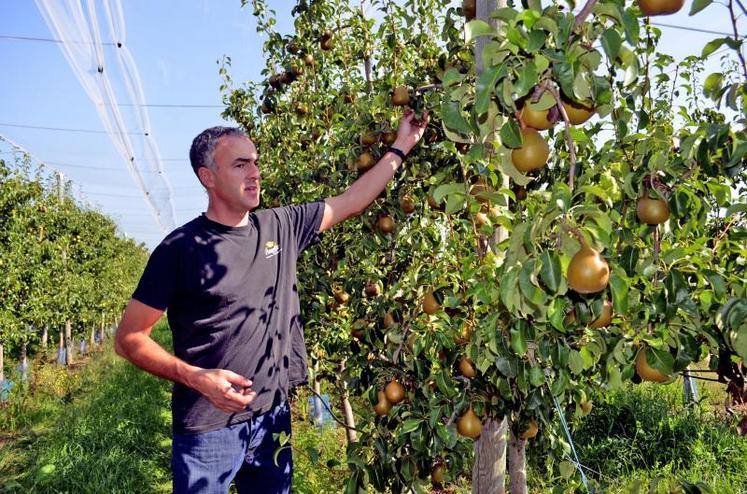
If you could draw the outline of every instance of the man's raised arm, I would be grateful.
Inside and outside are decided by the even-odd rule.
[[[384,189],[402,163],[402,158],[392,152],[386,152],[375,166],[361,176],[342,194],[326,199],[323,217],[320,228],[321,233],[350,217],[362,213],[379,195]],[[424,115],[422,120],[415,119],[414,111],[408,109],[401,118],[397,133],[397,137],[392,147],[398,149],[406,155],[417,144],[422,137],[428,121],[428,115]]]

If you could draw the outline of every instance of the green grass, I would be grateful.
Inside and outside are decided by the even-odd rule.
[[[599,473],[586,472],[605,493],[634,493],[636,485],[640,485],[643,492],[657,493],[675,491],[683,480],[692,483],[703,482],[718,494],[747,494],[747,441],[737,436],[734,424],[717,414],[713,404],[723,393],[723,389],[711,386],[700,387],[702,398],[699,404],[683,406],[682,382],[668,385],[630,385],[605,397],[597,397],[591,414],[582,420],[573,432],[573,438],[581,463]],[[553,488],[536,473],[531,477],[540,488],[535,492],[548,492]]]
[[[71,372],[51,362],[34,361],[32,380],[23,390],[16,390],[9,401],[0,408],[0,493],[171,493],[169,384],[138,369],[116,356],[110,345],[94,357],[81,360]],[[345,434],[341,428],[326,427],[321,431],[306,419],[308,392],[301,390],[293,406],[294,491],[302,494],[339,493],[347,472],[345,461]],[[159,324],[153,335],[166,347],[170,347],[168,327]]]
[[[30,385],[12,397],[11,402],[0,411],[0,424],[6,432],[5,443],[0,449],[0,492],[77,493],[85,492],[130,493],[149,493],[170,492],[169,460],[170,456],[170,439],[169,384],[140,371],[116,356],[110,347],[86,362],[81,362],[75,371],[69,372],[53,364],[38,364]]]

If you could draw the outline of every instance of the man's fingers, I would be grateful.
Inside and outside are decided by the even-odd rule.
[[[227,381],[233,384],[243,387],[248,387],[252,385],[252,381],[245,377],[231,371],[225,371],[225,377]]]

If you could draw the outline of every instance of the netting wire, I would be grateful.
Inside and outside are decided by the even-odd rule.
[[[551,395],[563,429],[570,446],[573,457],[570,461],[571,461],[579,472],[587,492],[595,492],[589,488],[589,483],[584,471],[584,466],[580,463],[570,431],[563,412],[555,396],[550,387],[549,382],[551,375],[551,370],[548,368],[544,370],[547,378],[547,387]]]
[[[175,216],[171,187],[163,171],[157,146],[150,127],[146,111],[143,107],[144,97],[137,69],[129,52],[124,55],[124,25],[121,5],[118,0],[113,5],[104,0],[105,10],[112,37],[117,41],[116,51],[125,80],[125,85],[132,104],[137,109],[138,143],[144,148],[144,159],[136,159],[135,148],[115,95],[104,59],[103,43],[96,14],[95,0],[87,0],[88,19],[79,0],[35,0],[51,32],[62,41],[59,46],[75,75],[92,101],[108,135],[118,153],[123,159],[128,171],[141,192],[162,232],[167,232],[175,227]]]

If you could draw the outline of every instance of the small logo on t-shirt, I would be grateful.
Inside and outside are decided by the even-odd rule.
[[[273,241],[267,241],[265,244],[265,257],[268,259],[280,253],[281,249],[279,245]]]

